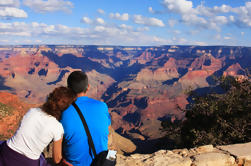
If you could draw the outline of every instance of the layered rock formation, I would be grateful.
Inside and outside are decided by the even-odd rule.
[[[112,125],[115,130],[121,134],[128,137],[143,140],[159,139],[162,135],[160,131],[162,121],[180,119],[184,118],[184,112],[180,109],[184,109],[188,103],[187,94],[188,91],[202,88],[207,88],[215,85],[210,76],[232,75],[241,78],[246,76],[245,70],[250,70],[250,60],[251,48],[247,47],[237,47],[217,46],[213,47],[191,46],[175,46],[141,47],[103,46],[60,46],[47,45],[43,46],[1,46],[0,51],[0,90],[16,94],[22,99],[30,103],[42,103],[51,90],[58,86],[66,85],[66,79],[70,72],[76,70],[82,70],[86,71],[89,77],[91,87],[88,96],[105,101],[108,105],[112,118]]]

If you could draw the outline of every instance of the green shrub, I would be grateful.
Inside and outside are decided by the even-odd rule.
[[[0,119],[4,118],[4,117],[12,115],[13,111],[13,108],[12,107],[7,105],[0,102]]]
[[[203,97],[199,96],[194,96],[193,101],[190,108],[186,110],[185,120],[182,124],[181,131],[181,136],[183,144],[187,147],[189,147],[208,144],[219,145],[238,143],[251,141],[250,129],[251,111],[251,84],[249,80],[244,80],[240,82],[232,77],[227,77],[220,80],[220,86],[227,92],[223,94],[209,94]]]
[[[176,143],[178,147],[185,147],[189,148],[191,147],[209,144],[218,145],[232,144],[236,143],[251,142],[251,82],[248,80],[238,81],[232,77],[226,77],[218,80],[218,85],[226,91],[222,94],[208,94],[204,96],[200,96],[197,94],[191,93],[192,101],[188,109],[184,110],[186,112],[185,119],[181,122],[177,123],[163,122],[162,125],[163,129],[167,132],[166,138]]]

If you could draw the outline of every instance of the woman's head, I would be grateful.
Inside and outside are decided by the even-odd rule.
[[[62,112],[71,105],[71,103],[75,100],[76,96],[74,92],[69,88],[65,87],[60,87],[56,88],[48,95],[47,100],[42,106],[42,110],[48,114],[53,116],[58,120],[60,120]]]

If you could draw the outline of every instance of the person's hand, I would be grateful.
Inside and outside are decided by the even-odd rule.
[[[74,166],[72,164],[68,162],[64,159],[62,159],[60,163],[59,162],[58,166]]]

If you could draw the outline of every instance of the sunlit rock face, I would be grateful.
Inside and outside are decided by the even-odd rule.
[[[66,86],[66,80],[71,71],[78,70],[82,70],[86,72],[89,77],[91,87],[88,95],[94,98],[105,101],[108,105],[112,120],[112,126],[119,133],[132,138],[143,140],[160,138],[162,134],[159,129],[161,126],[161,121],[168,120],[173,121],[184,117],[183,111],[188,103],[187,92],[191,90],[198,90],[209,87],[214,86],[212,75],[218,76],[225,75],[237,76],[242,79],[246,77],[245,71],[250,70],[251,48],[247,47],[206,46],[175,46],[141,47],[103,46],[67,46],[42,45],[38,46],[0,46],[0,90],[9,92],[15,94],[22,100],[29,103],[43,103],[48,95],[55,87],[62,86]]]
[[[143,166],[153,166],[151,165],[158,166],[192,166],[190,165],[197,166],[232,166],[236,165],[251,166],[251,142],[247,143],[221,146],[213,147],[212,145],[208,145],[197,147],[190,149],[186,149],[164,150],[160,150],[154,153],[150,154],[134,154],[129,156],[117,155],[117,164],[115,165],[122,166],[134,165]]]

